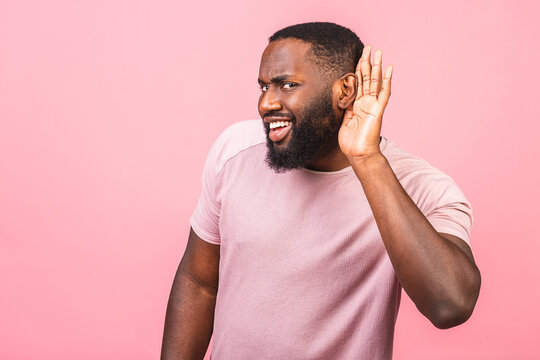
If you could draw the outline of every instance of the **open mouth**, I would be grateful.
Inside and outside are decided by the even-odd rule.
[[[270,140],[274,142],[278,142],[284,139],[290,131],[292,122],[290,121],[275,121],[269,123],[270,130],[269,135]]]

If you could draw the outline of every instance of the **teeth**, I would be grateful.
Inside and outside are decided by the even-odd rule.
[[[290,121],[276,121],[278,122],[274,122],[270,123],[270,129],[275,129],[275,128],[288,126],[290,125]]]

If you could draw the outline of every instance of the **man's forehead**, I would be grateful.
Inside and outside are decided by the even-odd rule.
[[[272,42],[267,46],[262,55],[259,73],[261,77],[272,77],[286,75],[291,75],[304,72],[310,68],[312,64],[308,61],[309,51],[311,48],[311,44],[298,39],[283,39]]]

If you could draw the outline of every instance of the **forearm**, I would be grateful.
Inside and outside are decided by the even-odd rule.
[[[454,243],[438,233],[424,216],[401,186],[387,160],[381,153],[367,158],[354,159],[351,163],[363,187],[394,269],[404,289],[422,313],[438,327],[451,327],[464,322],[472,313],[479,291],[480,277],[474,261]]]
[[[187,272],[183,272],[180,265],[171,292],[167,309],[161,356],[161,360],[180,360],[203,359],[207,349],[212,333],[217,290],[203,286]]]

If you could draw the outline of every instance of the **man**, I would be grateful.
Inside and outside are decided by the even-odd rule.
[[[380,134],[383,113],[390,95],[392,65],[382,72],[382,52],[375,51],[371,65],[371,48],[363,45],[355,34],[348,29],[329,23],[306,23],[285,28],[273,35],[262,56],[259,74],[260,88],[259,111],[263,121],[248,121],[233,125],[222,134],[210,151],[203,175],[202,195],[191,220],[192,227],[186,250],[175,278],[168,306],[162,353],[162,359],[202,359],[213,333],[213,359],[391,359],[393,333],[402,286],[424,316],[439,328],[448,328],[464,322],[471,315],[479,293],[480,277],[468,244],[472,216],[469,203],[451,179],[419,158],[409,155]]]

